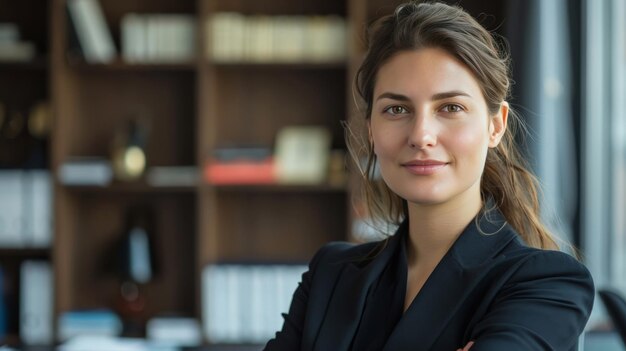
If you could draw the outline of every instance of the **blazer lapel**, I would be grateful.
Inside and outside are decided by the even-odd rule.
[[[488,216],[480,215],[479,225],[474,221],[466,228],[432,273],[399,322],[388,340],[384,350],[402,350],[406,349],[421,350],[429,350],[455,312],[465,299],[464,295],[471,291],[474,285],[478,283],[484,271],[484,267],[489,265],[501,249],[517,235],[507,226],[502,215],[496,210],[490,212]]]
[[[347,263],[339,278],[330,301],[315,344],[314,349],[323,351],[332,350],[340,351],[349,350],[355,333],[358,327],[370,287],[385,267],[396,251],[400,241],[404,236],[399,234],[406,230],[404,222],[395,235],[388,239],[387,243],[383,250],[370,261],[358,262],[363,258],[355,258],[354,262]]]

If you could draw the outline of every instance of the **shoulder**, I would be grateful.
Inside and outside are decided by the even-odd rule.
[[[512,250],[503,253],[500,262],[503,267],[500,271],[504,272],[496,301],[502,302],[512,298],[516,299],[521,298],[528,301],[529,299],[558,301],[579,311],[581,317],[585,320],[589,317],[593,305],[595,294],[594,282],[589,271],[582,263],[572,256],[563,252],[552,250],[544,250],[526,247],[523,244]]]
[[[514,240],[510,245],[501,252],[501,259],[513,269],[513,276],[521,278],[536,276],[540,277],[554,275],[572,275],[577,276],[593,285],[593,281],[590,272],[585,265],[572,256],[564,252],[553,250],[547,250],[528,247],[518,240]]]
[[[592,310],[595,293],[594,285],[591,275],[585,266],[569,254],[558,251],[534,249],[518,245],[513,245],[504,251],[492,266],[498,273],[490,277],[491,283],[480,298],[485,305],[483,311],[476,316],[477,323],[473,324],[471,339],[476,340],[476,346],[480,345],[479,349],[511,349],[509,345],[517,345],[521,342],[526,345],[525,349],[538,349],[547,345],[563,350],[565,345],[574,345],[578,336],[583,330]]]
[[[514,283],[519,281],[548,279],[550,277],[562,279],[567,279],[585,289],[591,294],[594,292],[593,279],[588,269],[582,263],[572,256],[564,252],[552,250],[544,250],[526,247],[508,254],[508,258],[515,263],[510,282]]]

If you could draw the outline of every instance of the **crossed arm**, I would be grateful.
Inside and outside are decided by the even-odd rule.
[[[509,351],[536,350],[571,350],[576,344],[578,337],[583,330],[592,308],[595,292],[593,282],[589,273],[585,267],[570,256],[560,252],[550,251],[531,256],[519,267],[497,295],[490,309],[471,331],[470,342],[463,348],[456,351],[484,351],[505,350]]]

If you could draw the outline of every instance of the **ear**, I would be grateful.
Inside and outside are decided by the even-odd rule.
[[[507,125],[507,121],[509,110],[509,105],[507,101],[503,101],[498,112],[492,116],[489,125],[489,148],[495,148],[499,144],[506,130]]]

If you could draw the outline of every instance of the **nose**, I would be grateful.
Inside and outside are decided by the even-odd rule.
[[[437,143],[436,129],[435,122],[425,114],[420,116],[416,116],[413,120],[413,124],[410,130],[408,141],[410,147],[416,149],[424,149],[434,147]]]

